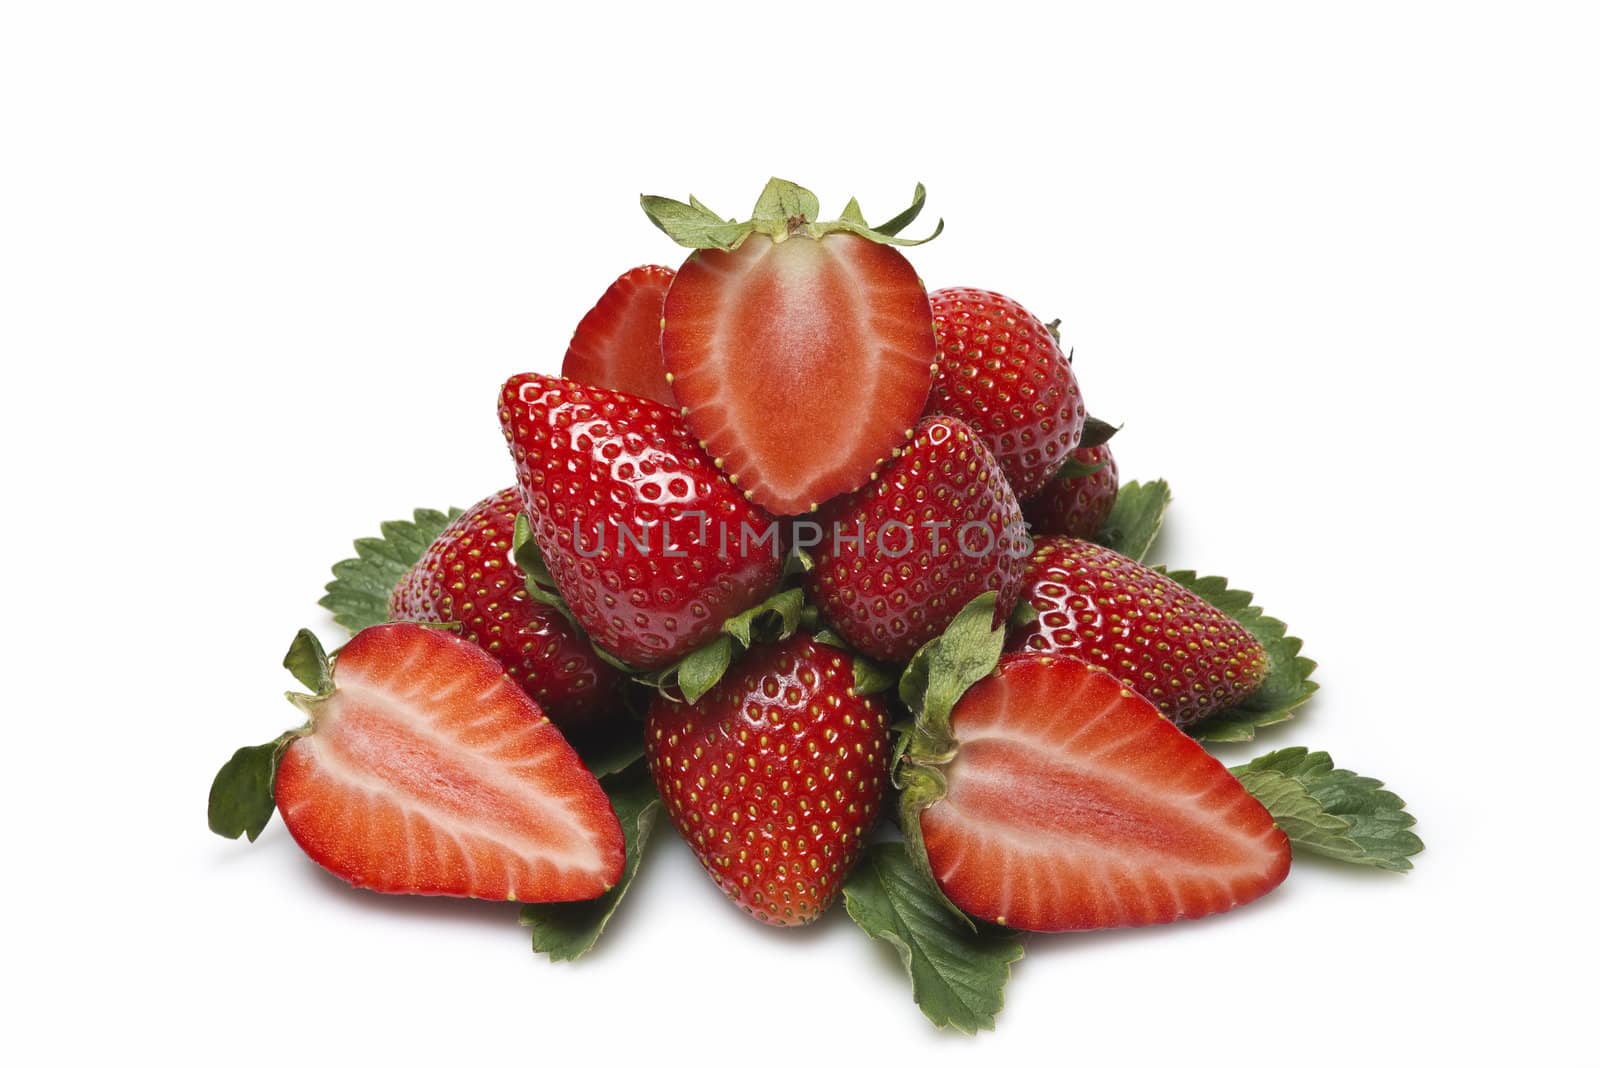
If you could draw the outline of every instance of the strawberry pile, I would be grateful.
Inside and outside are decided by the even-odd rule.
[[[774,178],[745,222],[725,219],[694,199],[641,198],[648,218],[691,253],[677,269],[648,265],[624,272],[579,322],[558,377],[520,372],[501,386],[497,408],[515,482],[463,512],[420,511],[356,543],[321,602],[353,636],[332,654],[301,630],[283,663],[308,691],[289,695],[306,720],[269,743],[238,750],[215,777],[208,806],[213,831],[256,839],[275,811],[310,858],[353,885],[374,891],[520,901],[537,950],[571,960],[593,946],[632,880],[661,811],[732,903],[763,924],[808,925],[838,902],[866,933],[895,946],[929,1019],[968,1032],[991,1027],[1021,934],[1160,924],[1233,910],[1271,891],[1306,853],[1398,872],[1422,846],[1397,796],[1297,746],[1229,769],[1205,747],[1245,741],[1291,716],[1317,689],[1298,640],[1226,581],[1145,563],[1170,498],[1164,481],[1119,483],[1108,423],[1093,418],[1056,328],[1002,294],[964,286],[928,292],[900,248],[924,201],[874,227],[852,199],[838,220],[824,221],[810,191]]]

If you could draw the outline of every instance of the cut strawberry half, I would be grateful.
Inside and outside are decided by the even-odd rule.
[[[570,380],[645,397],[676,408],[677,404],[667,382],[661,356],[661,324],[664,300],[675,273],[670,267],[648,265],[633,268],[616,279],[578,325],[563,360],[561,376]]]
[[[776,179],[764,194],[750,223],[697,228],[674,228],[677,220],[662,204],[693,212],[691,206],[647,198],[646,209],[666,232],[697,250],[684,262],[666,296],[661,341],[672,390],[695,437],[748,498],[776,514],[798,514],[861,486],[904,440],[926,404],[936,365],[932,312],[924,286],[890,234],[858,222],[858,208],[836,223],[818,223],[815,196]]]
[[[276,805],[294,839],[315,862],[354,885],[382,892],[541,902],[581,900],[599,896],[620,878],[625,860],[621,826],[601,786],[535,703],[482,648],[440,630],[409,624],[390,624],[362,630],[338,654],[323,694],[295,697],[312,722],[283,749],[273,788]]]
[[[1012,654],[1001,658],[997,671],[968,689],[949,716],[953,742],[920,766],[913,745],[907,792],[933,877],[954,904],[976,917],[1020,930],[1059,931],[1147,925],[1227,911],[1263,895],[1283,881],[1290,864],[1289,841],[1266,810],[1221,763],[1107,673],[1077,660],[1045,654]]]

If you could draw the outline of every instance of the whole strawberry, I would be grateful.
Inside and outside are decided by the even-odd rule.
[[[597,724],[622,706],[616,693],[623,675],[596,655],[590,643],[556,609],[529,599],[521,571],[511,559],[513,532],[521,504],[520,492],[514,486],[484,499],[450,523],[389,595],[391,619],[460,624],[459,633],[491,654],[566,734],[578,733]]]
[[[1072,367],[1045,325],[1014,300],[989,290],[950,287],[930,294],[940,364],[928,404],[928,414],[946,414],[963,420],[975,430],[998,461],[1019,500],[1025,500],[1040,490],[1078,444],[1087,414]]]
[[[1063,653],[1103,667],[1181,727],[1237,705],[1259,687],[1269,666],[1264,646],[1237,622],[1161,573],[1095,543],[1067,537],[1046,537],[1038,540],[1027,571],[1024,598],[1039,613],[1034,621],[1015,630],[1007,641],[1010,649]]]
[[[812,599],[831,625],[854,647],[876,659],[903,663],[925,642],[939,633],[971,599],[988,590],[999,591],[998,619],[1010,613],[1019,596],[1030,543],[1019,506],[998,465],[976,434],[958,419],[942,416],[922,420],[903,451],[874,482],[822,509],[808,538],[797,523],[799,544],[811,543],[814,566],[808,577]]]
[[[1030,529],[1037,535],[1053,534],[1089,539],[1100,530],[1109,516],[1115,503],[1119,486],[1118,471],[1108,443],[1091,448],[1077,448],[1070,454],[1068,462],[1023,507]]]
[[[849,655],[802,632],[775,644],[755,645],[699,702],[688,704],[657,696],[646,721],[646,754],[650,770],[672,821],[719,887],[748,913],[765,923],[783,926],[811,923],[827,909],[859,856],[880,814],[887,780],[890,745],[887,709],[878,698],[857,694]]]
[[[716,635],[723,621],[761,602],[776,586],[782,573],[779,534],[773,518],[738,492],[698,446],[678,413],[652,400],[536,374],[522,374],[508,380],[501,393],[500,420],[516,464],[519,488],[535,542],[562,598],[592,640],[625,663],[642,670],[668,665]]]

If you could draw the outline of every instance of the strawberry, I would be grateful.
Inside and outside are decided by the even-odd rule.
[[[762,601],[776,586],[782,573],[778,530],[771,516],[742,497],[696,444],[681,415],[653,400],[534,374],[511,377],[501,394],[500,418],[517,467],[519,487],[537,546],[564,601],[591,639],[617,658],[641,670],[668,665],[714,636],[724,621]]]
[[[851,656],[802,632],[775,644],[756,645],[699,701],[689,704],[657,696],[646,721],[646,756],[652,775],[674,825],[720,888],[744,910],[765,923],[781,926],[811,923],[826,910],[857,860],[879,815],[887,778],[890,746],[887,709],[880,699],[856,693]]]
[[[1053,536],[1039,539],[1027,569],[1024,598],[1038,612],[1037,619],[1013,631],[1007,648],[1065,653],[1102,667],[1151,702],[1176,724],[1188,725],[1238,704],[1262,684],[1268,665],[1264,646],[1236,621],[1158,571],[1104,547],[1083,540]]]
[[[930,293],[940,361],[927,412],[945,414],[967,421],[994,454],[1019,500],[1025,500],[1040,490],[1078,444],[1087,415],[1071,365],[1046,325],[1012,299],[991,291],[969,288],[947,288]]]
[[[534,902],[580,900],[600,895],[620,878],[625,858],[622,829],[600,785],[537,705],[481,647],[441,630],[396,622],[360,631],[337,655],[323,694],[291,696],[309,714],[310,724],[283,749],[273,785],[275,803],[296,843],[317,863],[353,885],[378,891]]]
[[[662,353],[673,391],[695,436],[751,500],[777,514],[798,514],[859,487],[900,444],[926,404],[935,364],[932,318],[925,289],[909,261],[892,247],[893,235],[858,222],[859,208],[836,223],[819,223],[815,196],[776,178],[762,195],[751,222],[733,225],[710,213],[695,219],[696,206],[646,197],[646,211],[668,234],[696,249],[682,265],[667,295],[663,316]],[[695,226],[678,226],[685,213]]]
[[[853,646],[875,659],[906,662],[921,644],[938,634],[971,599],[986,590],[998,590],[997,619],[1008,616],[1019,597],[1030,544],[1019,507],[999,467],[978,436],[959,420],[943,416],[923,420],[899,457],[871,484],[823,509],[808,538],[805,521],[797,522],[799,545],[811,544],[814,566],[807,578],[812,599],[831,625]]]
[[[670,267],[647,265],[633,268],[616,279],[578,325],[563,360],[561,376],[572,380],[645,397],[673,407],[677,405],[667,384],[661,358],[660,338],[663,301],[675,274]]]
[[[1028,653],[1003,656],[996,671],[967,690],[949,715],[954,747],[936,755],[944,786],[923,794],[928,779],[908,785],[908,797],[921,793],[907,819],[917,819],[930,871],[950,901],[976,918],[1034,932],[1150,925],[1226,911],[1263,895],[1283,881],[1290,864],[1289,842],[1267,811],[1224,766],[1109,674],[1073,658]],[[913,745],[910,779],[933,772],[918,769]]]
[[[1035,534],[1053,534],[1088,539],[1098,532],[1107,520],[1115,503],[1119,486],[1118,471],[1108,443],[1091,448],[1078,448],[1069,454],[1069,461],[1022,507],[1031,529]]]
[[[392,619],[459,623],[460,633],[492,654],[565,733],[582,732],[621,708],[617,690],[623,675],[596,655],[590,643],[554,608],[529,599],[522,574],[510,557],[516,518],[521,508],[520,490],[513,486],[483,500],[449,524],[390,594],[390,614]]]

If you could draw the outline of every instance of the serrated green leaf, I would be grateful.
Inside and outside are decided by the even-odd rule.
[[[320,696],[331,693],[333,689],[332,674],[328,658],[321,643],[313,632],[302,628],[297,634],[283,660],[283,666],[311,693]]]
[[[289,741],[298,736],[299,731],[289,731],[268,744],[239,748],[215,775],[208,797],[208,824],[211,831],[228,839],[237,839],[242,833],[251,842],[255,841],[268,822],[275,808],[273,785],[278,764]]]
[[[991,929],[977,930],[959,923],[946,908],[938,891],[908,857],[901,842],[872,845],[843,887],[846,910],[859,927],[873,938],[889,943],[898,954],[911,981],[913,997],[927,1018],[939,1028],[952,1027],[967,1034],[993,1029],[996,1015],[1003,1007],[1003,991],[1013,963],[1023,957],[1022,943],[1011,933]]]
[[[1156,569],[1237,621],[1264,646],[1268,659],[1267,674],[1261,686],[1241,704],[1185,728],[1193,737],[1206,742],[1252,741],[1258,728],[1286,721],[1318,690],[1318,684],[1310,679],[1317,663],[1300,655],[1302,640],[1289,635],[1284,622],[1265,615],[1248,591],[1229,589],[1226,579],[1212,576],[1202,577],[1191,571],[1173,571]]]
[[[623,872],[617,883],[601,896],[591,901],[525,905],[521,911],[521,923],[530,928],[534,951],[546,953],[553,961],[568,961],[578,959],[592,948],[621,902],[637,873],[644,850],[660,814],[662,803],[649,775],[642,772],[614,778],[604,784],[624,833],[626,858]]]
[[[640,198],[641,206],[653,223],[677,243],[689,248],[731,250],[737,248],[755,229],[751,222],[736,223],[721,219],[697,201],[687,204],[667,198],[645,195]]]
[[[758,198],[753,211],[753,221],[760,223],[788,224],[791,220],[799,219],[809,222],[817,222],[820,212],[820,205],[815,195],[797,184],[786,180],[773,177],[769,181]]]
[[[953,746],[949,722],[950,712],[968,688],[994,670],[1004,645],[1005,628],[993,625],[997,596],[991,590],[971,600],[940,635],[919,648],[901,676],[898,695],[916,717],[918,741],[913,747],[913,755],[928,758]]]
[[[1335,767],[1328,754],[1295,747],[1273,752],[1230,770],[1271,813],[1296,850],[1313,853],[1341,861],[1395,871],[1407,871],[1413,866],[1408,858],[1424,850],[1423,842],[1411,829],[1416,821],[1405,809],[1403,800],[1383,787],[1383,782]]]
[[[319,604],[329,610],[337,623],[351,633],[385,622],[389,619],[389,596],[406,572],[421,559],[427,549],[451,521],[463,514],[459,508],[453,508],[446,512],[417,508],[411,520],[388,521],[379,526],[383,537],[366,537],[355,540],[356,556],[333,564],[333,580],[327,584]]]
[[[1111,513],[1093,540],[1135,560],[1142,561],[1148,553],[1161,527],[1165,511],[1172,499],[1167,482],[1158,479],[1147,483],[1130,482],[1120,488]]]

